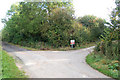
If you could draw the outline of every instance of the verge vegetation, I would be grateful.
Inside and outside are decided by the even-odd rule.
[[[106,58],[106,56],[98,54],[93,53],[89,54],[86,58],[86,62],[93,68],[106,75],[116,79],[118,78],[119,74],[118,75],[119,70],[119,66],[118,61],[120,63],[118,60],[114,60]]]
[[[4,51],[3,50],[0,50],[0,55],[2,55],[2,57],[1,57],[2,59],[0,59],[2,63],[1,65],[2,66],[2,70],[1,70],[2,71],[1,76],[0,76],[1,78],[27,78],[27,76],[26,76],[24,71],[19,70],[19,68],[16,66],[15,61],[12,57]],[[0,69],[1,69],[1,68]]]
[[[71,48],[70,46],[66,47],[61,47],[57,48],[49,46],[43,45],[38,45],[39,44],[35,45],[34,44],[30,46],[23,46],[11,43],[9,43],[7,44],[15,45],[15,46],[23,48],[28,50],[37,51],[43,50],[47,51],[45,50],[49,51],[47,50],[51,51],[55,50],[53,51],[64,51],[71,50],[75,50],[83,48],[92,47],[90,46],[95,46],[96,44],[97,43],[94,42],[90,43],[82,44],[78,47]],[[42,47],[40,48],[39,46],[40,46]],[[44,43],[43,42],[43,44],[44,44]]]
[[[113,78],[119,79],[120,80],[120,65],[119,67],[120,63],[120,1],[118,1],[116,0],[116,8],[113,10],[110,18],[111,18],[111,22],[106,24],[108,24],[108,27],[106,29],[105,28],[103,33],[100,37],[100,41],[97,44],[97,45],[94,50],[94,52],[89,55],[88,55],[86,60],[88,64],[92,67],[105,74],[112,77]]]

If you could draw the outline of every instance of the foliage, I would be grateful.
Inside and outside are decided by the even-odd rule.
[[[53,10],[50,15],[49,24],[50,24],[48,32],[46,36],[49,38],[49,43],[53,44],[55,47],[68,46],[70,38],[69,35],[70,37],[70,33],[69,33],[72,28],[72,25],[71,27],[73,18],[69,13],[70,12],[65,9],[57,8]]]
[[[26,46],[34,45],[38,42],[42,42],[48,45],[56,48],[60,47],[64,47],[69,46],[71,38],[76,40],[76,46],[80,46],[80,45],[88,43],[94,41],[96,41],[102,32],[105,27],[104,26],[104,20],[100,18],[98,18],[94,16],[85,16],[80,19],[81,20],[77,19],[74,18],[74,14],[73,5],[72,6],[71,2],[47,2],[49,3],[43,2],[19,2],[21,3],[14,4],[12,5],[10,11],[9,9],[7,15],[6,19],[3,19],[2,21],[5,25],[4,29],[2,31],[2,40],[16,44],[23,45],[23,42]],[[28,45],[27,44],[27,43],[31,43]],[[27,42],[26,44],[24,43]],[[79,21],[76,21],[77,20]]]
[[[117,7],[113,10],[110,19],[111,17],[111,22],[109,23],[105,23],[108,25],[106,29],[104,29],[104,33],[100,36],[100,40],[102,41],[98,42],[101,44],[97,46],[95,51],[97,52],[95,53],[98,53],[100,49],[100,53],[101,53],[111,59],[119,59],[120,54],[119,53],[119,41],[120,37],[119,39],[120,26],[119,28],[120,24],[120,21],[119,23],[120,19],[120,14],[119,16],[120,12],[119,6],[120,2],[116,2]]]
[[[111,64],[107,66],[109,67],[107,68],[115,70],[116,68],[118,71],[119,66],[118,63],[114,63],[112,66]]]
[[[100,37],[100,42],[98,42],[96,48],[95,46],[94,54],[88,55],[87,58],[87,63],[91,65],[94,68],[105,74],[114,78],[119,78],[120,80],[119,74],[118,76],[119,72],[119,68],[120,70],[119,63],[120,63],[119,60],[120,55],[119,50],[120,52],[119,45],[120,47],[119,43],[120,37],[119,39],[120,33],[120,9],[119,10],[120,6],[119,8],[120,4],[120,1],[118,0],[118,1],[116,0],[116,7],[112,12],[110,19],[111,19],[111,22],[107,23],[105,24],[107,24],[107,28],[103,30],[105,31],[103,33]],[[102,67],[98,68],[98,65],[95,64],[99,64],[100,67],[101,63],[104,63],[102,62],[106,63],[106,61],[109,60],[107,63],[107,64],[103,64],[103,69]],[[101,58],[95,57],[97,55],[102,55]],[[97,60],[100,59],[97,63],[95,60]],[[101,62],[101,59],[106,59],[104,61],[102,60]],[[91,60],[93,61],[88,61]]]
[[[60,48],[54,47],[52,46],[47,43],[43,42],[24,42],[26,41],[22,42],[21,46],[20,44],[16,45],[18,44],[8,43],[8,44],[17,46],[23,48],[27,49],[28,50],[36,51],[41,50],[45,50],[49,51],[47,50],[51,51],[49,50],[56,51],[61,51],[74,50],[85,48],[93,46],[95,46],[95,43],[94,42],[90,43],[86,44],[88,43],[84,44],[81,44],[79,48],[79,46],[74,48],[68,47],[70,46],[62,47],[58,47]]]
[[[2,43],[1,38],[2,40],[1,30],[0,32],[0,79],[2,79],[2,53],[1,55],[2,51],[2,46],[1,48]]]
[[[11,57],[4,51],[0,51],[0,53],[2,56],[2,78],[27,78],[27,77],[24,72],[19,70],[15,63],[15,60]]]
[[[90,33],[88,34],[90,34],[89,39],[90,41],[94,41],[98,39],[99,37],[103,32],[103,30],[107,27],[104,26],[105,20],[100,18],[95,17],[97,16],[90,15],[86,15],[82,17],[79,17],[77,20],[77,21],[84,26],[89,29]]]
[[[88,37],[89,39],[88,35],[89,35],[86,27],[82,26],[82,24],[80,24],[76,21],[74,21],[73,24],[73,31],[72,29],[73,34],[71,34],[72,38],[76,40],[76,44],[77,42],[79,47],[81,44],[85,44],[85,43],[89,42],[89,41]]]
[[[116,79],[118,79],[119,73],[118,75],[119,70],[119,66],[118,65],[119,61],[117,60],[113,60],[106,58],[104,55],[92,53],[90,54],[86,57],[86,62],[93,68],[101,72],[106,75]]]
[[[67,32],[69,32],[69,29],[72,29],[71,26],[73,18],[72,15],[73,11],[69,9],[71,4],[69,2],[63,3],[65,2],[48,3],[44,3],[38,2],[40,3],[30,2],[21,2],[19,3],[15,5],[15,4],[11,6],[11,10],[9,10],[7,14],[10,18],[6,19],[4,19],[5,25],[6,25],[3,31],[2,30],[3,40],[6,41],[11,42],[17,44],[22,41],[30,41],[28,42],[41,41],[48,42],[50,44],[55,46],[56,47],[63,45],[68,45],[69,40],[68,37],[69,36]],[[63,9],[61,8],[66,7]]]

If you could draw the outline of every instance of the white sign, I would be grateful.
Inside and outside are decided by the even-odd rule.
[[[75,44],[75,40],[70,40],[70,44]]]

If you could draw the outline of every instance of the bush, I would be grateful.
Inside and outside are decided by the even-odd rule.
[[[96,41],[101,33],[104,27],[103,23],[105,22],[101,19],[96,18],[98,17],[92,16],[85,16],[83,17],[78,21],[77,22],[73,15],[74,11],[73,11],[71,3],[58,2],[56,3],[38,3],[30,2],[32,3],[26,2],[20,2],[19,5],[13,4],[15,5],[12,5],[10,10],[8,10],[7,16],[11,17],[10,18],[3,21],[5,23],[5,27],[2,32],[3,40],[4,41],[10,42],[16,44],[23,45],[31,47],[35,47],[36,42],[42,42],[57,48],[60,47],[65,47],[70,45],[70,40],[72,39],[76,40],[76,46],[80,46],[81,44],[85,44],[87,43]],[[33,6],[34,4],[34,8]],[[28,43],[25,43],[26,42]]]

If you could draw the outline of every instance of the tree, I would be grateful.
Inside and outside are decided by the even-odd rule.
[[[3,31],[3,40],[4,40],[18,44],[22,44],[19,42],[26,41],[30,42],[33,41],[40,41],[49,42],[49,44],[51,40],[55,40],[52,42],[56,42],[56,43],[60,42],[61,43],[66,32],[62,33],[62,30],[68,32],[71,22],[72,18],[73,18],[72,15],[73,11],[70,10],[70,6],[71,8],[72,6],[70,2],[48,2],[50,3],[45,2],[41,3],[43,2],[19,2],[21,3],[13,4],[7,14],[7,19],[4,19],[7,21],[3,21],[6,25]],[[54,36],[54,32],[56,35],[56,31],[58,35]],[[57,39],[52,39],[51,36],[55,38],[57,38]],[[59,26],[59,30],[57,27],[55,26]],[[58,38],[59,36],[60,40],[58,40]],[[56,45],[55,43],[51,43],[51,44],[55,44]],[[52,33],[49,31],[53,31]],[[61,46],[63,44],[62,42]],[[57,17],[56,15],[57,12]],[[59,43],[58,45],[60,46]],[[63,16],[62,14],[63,12]]]
[[[55,9],[51,12],[51,14],[49,20],[50,25],[49,28],[48,35],[47,33],[49,40],[49,42],[53,44],[53,45],[58,47],[59,46],[64,46],[69,44],[69,38],[70,40],[69,36],[70,36],[69,32],[72,28],[72,22],[73,18],[67,9],[57,8]]]
[[[120,34],[119,36],[120,32],[120,14],[119,16],[120,12],[120,8],[119,10],[120,6],[120,1],[117,2],[117,0],[116,1],[116,8],[112,11],[111,18],[110,16],[111,21],[109,24],[108,22],[105,24],[108,24],[107,28],[105,29],[103,34],[102,34],[100,38],[101,40],[100,45],[99,45],[95,48],[100,48],[101,53],[102,53],[109,58],[115,59],[119,59],[120,55],[119,50],[120,52],[119,47],[119,43],[120,37],[119,39]]]
[[[103,32],[103,31],[106,27],[105,28],[104,23],[107,22],[103,19],[95,17],[97,16],[90,15],[86,15],[82,17],[79,17],[77,20],[77,21],[84,26],[90,31],[90,35],[89,40],[91,41],[95,41],[99,39],[99,37]]]

